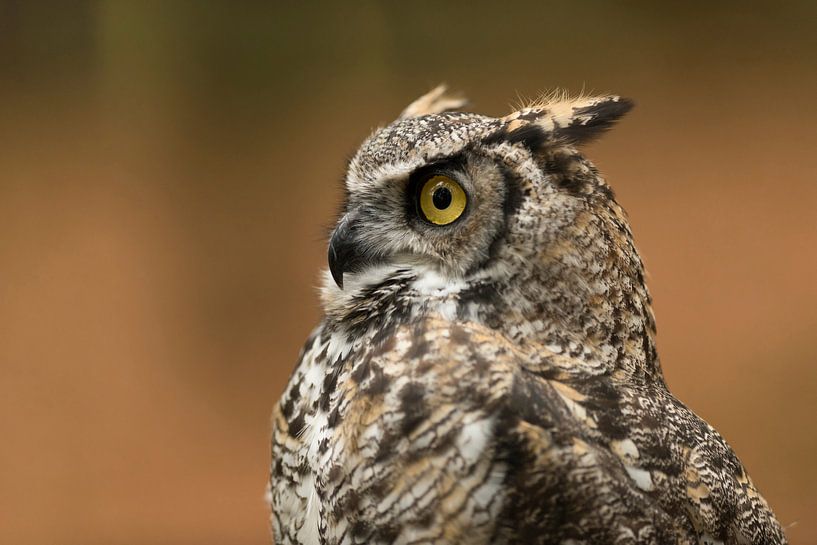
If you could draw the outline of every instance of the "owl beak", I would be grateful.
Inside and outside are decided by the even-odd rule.
[[[352,219],[348,213],[341,220],[330,238],[328,250],[328,262],[330,271],[335,282],[339,288],[343,289],[343,275],[362,261],[362,257],[359,251],[359,245],[355,237],[354,227]]]

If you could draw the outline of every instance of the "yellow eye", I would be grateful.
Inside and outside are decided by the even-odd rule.
[[[419,207],[424,217],[429,221],[437,225],[447,225],[458,219],[465,210],[467,202],[467,195],[459,184],[449,177],[441,175],[435,175],[424,182],[419,192]]]

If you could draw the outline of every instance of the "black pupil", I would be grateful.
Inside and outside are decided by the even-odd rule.
[[[440,210],[445,210],[450,206],[452,199],[452,195],[449,189],[444,186],[440,186],[435,189],[432,197],[432,201],[435,207]]]

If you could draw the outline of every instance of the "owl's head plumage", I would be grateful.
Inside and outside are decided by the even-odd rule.
[[[609,262],[616,268],[634,269],[627,273],[639,278],[641,265],[630,239],[629,227],[609,188],[592,165],[577,148],[606,130],[632,107],[632,101],[616,96],[576,97],[554,94],[501,118],[457,111],[466,101],[447,95],[444,87],[439,87],[410,104],[395,122],[372,133],[350,161],[345,180],[346,199],[329,244],[329,270],[325,276],[323,299],[328,315],[348,304],[357,292],[396,278],[410,276],[417,292],[430,285],[432,290],[446,290],[446,286],[496,282],[547,275],[546,269],[592,273]],[[594,275],[579,274],[588,283]]]

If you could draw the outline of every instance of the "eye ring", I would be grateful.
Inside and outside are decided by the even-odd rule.
[[[468,198],[460,184],[448,176],[437,174],[430,177],[419,186],[418,199],[418,209],[422,217],[430,223],[441,226],[448,225],[460,218],[466,209]]]

